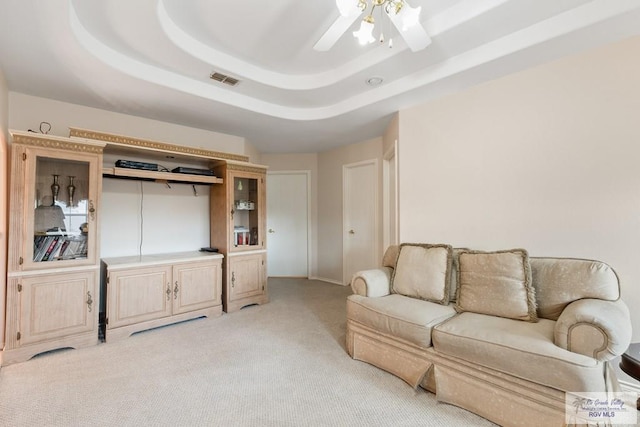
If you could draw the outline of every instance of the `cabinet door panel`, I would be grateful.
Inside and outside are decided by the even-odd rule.
[[[260,295],[264,292],[264,254],[256,254],[258,255],[236,256],[229,258],[229,284],[228,288],[230,301],[234,301],[240,299]]]
[[[97,286],[96,272],[90,272],[74,273],[28,277],[22,279],[20,328],[21,336],[20,344],[22,345],[54,339],[85,332],[90,332],[97,327],[98,300],[96,293]]]
[[[228,174],[227,182],[231,206],[230,239],[229,246],[233,251],[248,250],[254,250],[258,248],[264,248],[264,220],[265,198],[265,174],[235,171]]]
[[[214,306],[221,304],[221,290],[220,286],[221,278],[221,265],[219,262],[215,263],[205,262],[207,263],[194,263],[178,265],[174,266],[173,271],[174,288],[173,299],[173,314],[183,313]]]
[[[82,265],[92,265],[97,263],[97,209],[99,200],[99,169],[100,159],[99,155],[52,149],[24,147],[25,169],[23,199],[24,224],[27,238],[22,242],[21,259],[18,263],[22,270],[53,268]]]
[[[171,282],[171,266],[166,266],[147,268],[140,268],[110,272],[107,285],[109,289],[107,302],[108,324],[109,329],[164,317],[171,315],[173,295],[173,288]]]

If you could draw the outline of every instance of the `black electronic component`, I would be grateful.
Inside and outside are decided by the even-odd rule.
[[[116,167],[133,169],[137,169],[154,171],[158,171],[158,165],[153,163],[149,163],[129,160],[118,160],[114,163]]]
[[[212,171],[208,169],[203,169],[187,167],[176,167],[170,172],[177,173],[187,174],[198,175],[212,176],[214,175],[213,171]]]

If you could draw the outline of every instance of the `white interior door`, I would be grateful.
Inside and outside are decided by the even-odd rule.
[[[309,195],[309,171],[294,171],[292,172],[268,172],[267,177],[267,262],[268,277],[308,277],[308,235]]]
[[[355,272],[376,267],[378,262],[378,163],[376,159],[343,166],[343,281],[345,285],[349,284],[352,276]]]

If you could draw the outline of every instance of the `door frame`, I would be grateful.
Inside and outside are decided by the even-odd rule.
[[[347,277],[347,264],[346,259],[347,233],[346,227],[347,219],[346,202],[349,194],[346,177],[348,169],[352,169],[363,166],[369,165],[373,165],[376,178],[373,183],[375,212],[374,213],[374,233],[373,240],[375,256],[377,259],[380,255],[379,246],[379,186],[379,175],[378,158],[371,159],[342,165],[342,182],[343,186],[342,197],[343,222],[341,227],[343,239],[342,251],[343,277],[342,283],[345,287],[349,284],[351,277]]]
[[[396,139],[390,148],[383,154],[383,250],[389,246],[399,243],[399,197],[398,192],[399,188],[398,181],[399,174],[398,167],[398,140]],[[391,178],[390,169],[391,161],[395,163],[394,174],[394,181],[395,191],[393,201],[391,196],[390,179]],[[389,213],[392,209],[395,213],[395,223],[391,225],[391,220]],[[393,226],[396,240],[391,242],[390,231]]]
[[[307,278],[310,278],[312,252],[311,231],[312,224],[311,223],[311,170],[280,170],[276,171],[267,171],[267,192],[268,190],[268,175],[304,175],[307,183],[306,190],[306,207],[307,225],[306,229],[307,245],[307,270],[306,268]],[[266,227],[268,231],[268,223],[269,219],[268,212],[266,212]],[[268,250],[268,235],[267,238],[267,256],[269,255]],[[267,277],[270,277],[269,273],[267,268]]]

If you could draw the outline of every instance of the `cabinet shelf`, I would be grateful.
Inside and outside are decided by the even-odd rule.
[[[207,184],[205,185],[219,184],[223,184],[223,179],[213,176],[208,176],[187,174],[167,172],[153,171],[135,169],[112,167],[102,168],[102,176],[112,178],[131,179],[161,181],[165,181],[173,183],[198,184]]]

